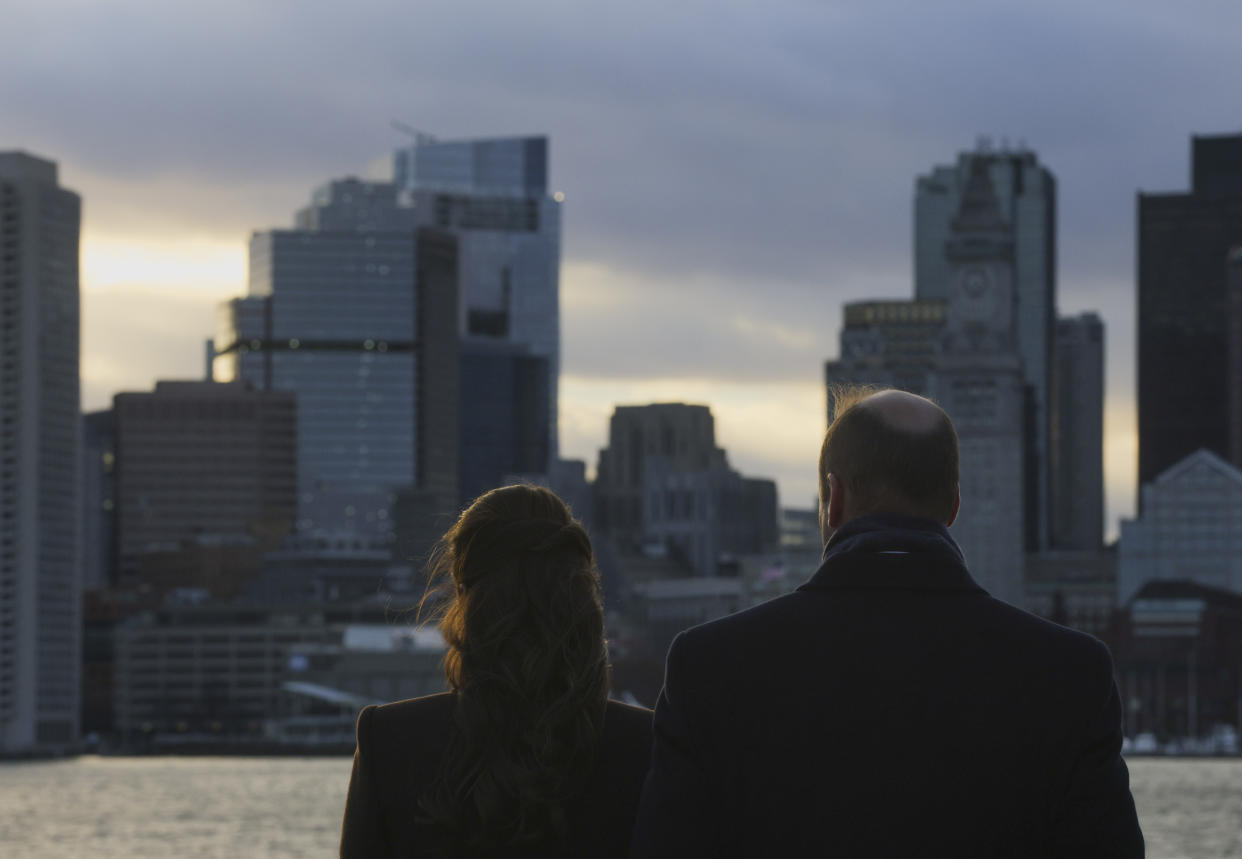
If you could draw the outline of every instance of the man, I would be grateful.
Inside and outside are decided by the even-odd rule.
[[[1108,650],[1096,639],[1035,617],[992,598],[974,582],[949,531],[959,508],[957,435],[946,414],[930,400],[891,389],[839,404],[820,454],[820,517],[826,543],[822,567],[798,592],[680,634],[669,651],[664,687],[657,703],[652,765],[642,798],[630,857],[799,857],[1143,856],[1143,843],[1122,759],[1120,703]]]

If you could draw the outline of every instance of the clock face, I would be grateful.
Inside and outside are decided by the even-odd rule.
[[[974,299],[980,299],[990,286],[990,279],[986,270],[976,266],[965,269],[962,278],[963,290],[967,297]]]
[[[958,302],[961,315],[966,319],[973,321],[982,321],[992,317],[996,308],[996,292],[991,274],[985,267],[973,265],[964,268],[959,275],[959,287]]]

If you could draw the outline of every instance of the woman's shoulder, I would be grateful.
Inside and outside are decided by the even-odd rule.
[[[610,698],[607,702],[605,721],[628,726],[645,726],[650,729],[654,713],[649,709],[638,705],[634,705]]]
[[[652,710],[611,699],[607,702],[602,739],[606,755],[609,750],[618,751],[625,749],[632,751],[645,751],[650,748],[652,729]]]
[[[446,692],[379,705],[365,707],[359,718],[360,728],[365,727],[376,739],[384,740],[393,736],[408,737],[412,730],[451,722],[455,698],[453,693]]]

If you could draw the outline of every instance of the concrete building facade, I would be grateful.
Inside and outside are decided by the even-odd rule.
[[[708,407],[675,403],[618,407],[613,412],[609,447],[601,450],[595,488],[595,525],[621,556],[667,556],[687,574],[709,577],[719,575],[722,563],[736,556],[776,550],[779,545],[778,500],[774,481],[744,477],[729,466],[725,452],[715,444],[714,420]]]
[[[1023,441],[1028,438],[1028,402],[1017,333],[1019,300],[1014,275],[1014,233],[1002,214],[987,161],[972,161],[970,175],[942,253],[949,264],[943,269],[947,283],[944,297],[910,301],[868,302],[847,306],[839,360],[826,363],[829,421],[835,410],[834,387],[861,384],[900,388],[934,398],[946,411],[956,426],[959,440],[962,507],[953,531],[977,580],[997,598],[1021,605],[1023,561],[1026,543],[1027,464]]]
[[[632,553],[641,549],[644,531],[643,497],[647,470],[646,461],[649,456],[664,456],[666,472],[698,472],[728,468],[725,452],[715,444],[713,416],[707,406],[665,403],[642,406],[617,406],[610,420],[609,445],[600,451],[595,482],[595,508],[596,524],[602,533],[612,540],[621,553]]]
[[[1026,148],[994,150],[985,139],[975,151],[960,153],[955,164],[939,166],[916,180],[914,211],[914,263],[915,297],[922,300],[947,298],[952,290],[956,263],[945,252],[972,184],[981,171],[991,185],[997,217],[1008,229],[1015,305],[1015,335],[1026,392],[1024,423],[1029,429],[1024,437],[1025,532],[1028,551],[1048,548],[1051,533],[1052,459],[1051,440],[1054,418],[1054,355],[1056,331],[1056,231],[1057,193],[1055,176]]]
[[[79,736],[81,679],[80,510],[81,427],[79,409],[79,265],[80,197],[59,185],[57,164],[23,152],[1,152],[0,157],[0,756],[72,748]]]
[[[130,746],[164,735],[189,735],[229,737],[261,737],[265,720],[278,714],[282,682],[288,678],[291,653],[298,647],[341,644],[345,626],[361,621],[383,622],[381,610],[287,608],[282,610],[254,607],[168,606],[126,620],[115,627],[115,728]]]

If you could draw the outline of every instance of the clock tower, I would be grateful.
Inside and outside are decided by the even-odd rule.
[[[1016,293],[1014,282],[1014,245],[1011,229],[1002,216],[987,169],[987,163],[981,159],[974,162],[958,215],[952,222],[952,232],[945,248],[948,273],[948,302],[944,344],[946,353],[964,355],[1017,354]]]
[[[1025,511],[1028,480],[1024,440],[1027,397],[1018,342],[1013,231],[1001,213],[985,160],[976,158],[945,248],[948,278],[945,319],[933,393],[954,422],[959,437],[962,508],[952,532],[964,551],[971,571],[993,596],[1021,605],[1024,557],[1028,542]]]

